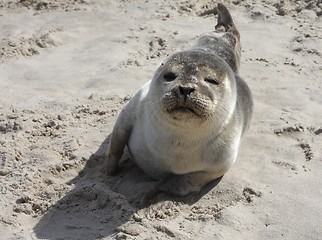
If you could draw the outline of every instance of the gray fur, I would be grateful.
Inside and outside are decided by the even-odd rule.
[[[190,50],[175,53],[167,58],[156,71],[152,80],[143,86],[134,96],[121,112],[114,127],[107,153],[107,171],[112,174],[117,172],[118,164],[125,146],[128,145],[132,158],[147,175],[160,180],[157,190],[172,193],[178,195],[185,195],[194,191],[199,191],[201,187],[210,181],[220,177],[227,172],[236,159],[241,137],[249,127],[253,106],[251,94],[246,82],[238,74],[240,62],[240,38],[239,33],[227,9],[222,4],[218,4],[218,22],[216,26],[216,31],[202,35],[195,45]]]

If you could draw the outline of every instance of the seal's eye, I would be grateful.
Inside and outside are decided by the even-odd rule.
[[[178,76],[174,73],[172,72],[168,72],[166,73],[165,73],[163,77],[164,77],[164,79],[168,82],[174,81],[177,77]]]
[[[219,81],[210,77],[207,77],[203,80],[211,84],[215,85],[219,85]]]

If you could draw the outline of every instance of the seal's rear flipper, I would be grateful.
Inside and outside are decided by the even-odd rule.
[[[218,3],[217,8],[218,15],[217,24],[215,27],[216,31],[218,31],[231,32],[234,36],[238,38],[238,40],[240,39],[240,35],[229,12],[227,8],[221,3]]]

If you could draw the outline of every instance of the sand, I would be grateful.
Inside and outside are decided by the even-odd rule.
[[[255,109],[251,127],[243,139],[237,162],[221,181],[207,186],[201,193],[179,198],[161,195],[156,203],[146,207],[140,205],[141,197],[156,184],[131,162],[128,155],[124,155],[124,170],[114,178],[101,174],[103,155],[112,129],[119,111],[141,85],[152,78],[154,70],[168,54],[190,47],[201,33],[213,30],[216,20],[213,10],[217,2],[201,0],[193,1],[159,1],[49,0],[0,0],[0,7],[0,205],[0,239],[322,239],[322,54],[322,2],[317,0],[252,1],[248,0],[225,1],[241,31],[243,49],[240,74],[248,83],[253,93]]]

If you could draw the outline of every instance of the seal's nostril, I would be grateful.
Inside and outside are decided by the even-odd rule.
[[[185,101],[187,100],[187,98],[191,93],[195,91],[195,88],[189,87],[185,87],[179,86],[179,91],[182,96],[183,96]]]
[[[195,91],[195,88],[188,87],[184,87],[180,86],[179,89],[179,90],[181,94],[182,95],[186,97],[191,94],[191,93]]]

